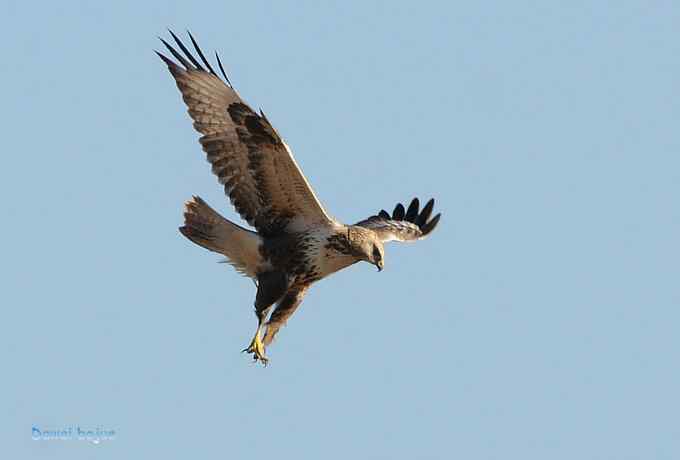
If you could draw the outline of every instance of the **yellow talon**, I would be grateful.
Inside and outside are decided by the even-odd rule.
[[[265,355],[265,349],[260,336],[260,332],[259,327],[250,344],[243,352],[252,353],[255,361],[260,361],[265,366],[267,365],[268,359]]]

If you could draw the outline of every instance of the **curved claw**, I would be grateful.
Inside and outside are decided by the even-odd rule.
[[[248,347],[241,351],[246,353],[253,354],[253,358],[255,362],[259,361],[266,367],[268,363],[268,359],[265,355],[265,351],[264,346],[258,332],[255,336]]]

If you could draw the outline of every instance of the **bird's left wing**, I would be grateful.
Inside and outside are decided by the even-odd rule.
[[[413,241],[424,238],[432,232],[440,220],[441,214],[436,215],[430,219],[434,205],[434,199],[429,200],[422,210],[419,210],[419,202],[418,198],[414,198],[407,209],[400,203],[396,205],[391,216],[386,210],[381,210],[379,214],[375,215],[355,224],[375,231],[383,242],[394,241]]]
[[[273,235],[286,230],[299,230],[314,225],[331,223],[331,219],[326,213],[294,159],[290,150],[262,112],[257,113],[244,103],[229,82],[218,56],[217,61],[226,81],[222,81],[206,59],[193,37],[189,34],[200,62],[189,51],[175,34],[170,31],[183,55],[167,42],[161,39],[177,62],[157,52],[167,65],[181,92],[196,130],[202,134],[200,142],[212,166],[213,171],[225,188],[226,193],[241,216],[264,236]]]

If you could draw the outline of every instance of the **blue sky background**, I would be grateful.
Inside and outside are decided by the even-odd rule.
[[[0,275],[2,282],[0,439],[4,458],[162,458],[583,459],[680,459],[680,308],[680,90],[680,8],[676,2],[336,2],[212,2],[3,2],[0,46],[3,205]],[[413,245],[389,245],[384,273],[362,263],[317,284],[269,351],[271,366],[262,370],[240,353],[254,331],[254,285],[178,234],[183,201],[197,193],[230,218],[238,219],[210,172],[170,74],[154,54],[167,27],[192,30],[206,50],[218,49],[237,89],[248,102],[263,109],[294,150],[298,161],[330,213],[349,223],[411,197],[435,197],[444,219],[431,238]],[[117,430],[116,439],[103,443],[31,440],[31,428],[54,429],[76,426]]]

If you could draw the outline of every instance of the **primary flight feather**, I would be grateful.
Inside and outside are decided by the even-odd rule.
[[[160,39],[176,61],[158,52],[174,78],[193,121],[194,128],[201,134],[199,141],[215,174],[238,213],[257,231],[248,230],[224,218],[197,196],[185,204],[184,225],[179,229],[182,234],[198,245],[224,255],[237,271],[255,280],[257,291],[254,305],[258,323],[256,332],[249,346],[244,350],[252,354],[255,360],[267,364],[265,349],[299,305],[311,284],[359,261],[367,261],[382,270],[384,266],[384,242],[418,240],[430,234],[439,222],[440,213],[431,218],[434,203],[431,198],[421,210],[418,198],[412,200],[407,210],[399,203],[391,214],[384,210],[353,225],[347,225],[337,221],[327,214],[293,157],[291,151],[263,113],[252,110],[239,96],[230,83],[217,54],[217,62],[224,80],[215,71],[189,32],[189,37],[198,57],[194,56],[174,33],[169,31],[180,52],[165,40]]]

